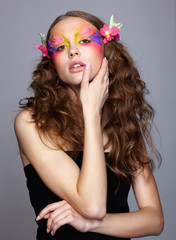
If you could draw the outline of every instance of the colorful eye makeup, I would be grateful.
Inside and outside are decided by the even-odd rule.
[[[79,28],[74,35],[74,40],[75,44],[79,45],[83,44],[87,44],[92,41],[100,45],[102,45],[101,39],[101,35],[99,33],[96,29],[84,27],[83,30]],[[49,50],[52,54],[53,53],[57,50],[58,51],[60,51],[68,47],[69,47],[69,40],[63,35],[65,34],[60,33],[52,37],[51,41],[48,41],[48,52]]]
[[[64,38],[62,36],[58,35],[56,36],[54,36],[52,42],[56,45],[60,44],[60,43],[64,42]]]
[[[56,50],[55,46],[51,43],[53,42],[48,41],[48,51],[50,51],[53,55]]]
[[[101,45],[102,45],[102,43],[100,39],[101,39],[101,36],[97,30],[95,33],[90,36],[93,41]]]
[[[89,36],[93,34],[93,32],[94,34],[96,30],[94,29],[88,28],[86,28],[80,32],[80,36],[89,35]]]

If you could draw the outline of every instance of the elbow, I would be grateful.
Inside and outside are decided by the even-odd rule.
[[[155,223],[155,226],[154,235],[158,236],[159,235],[163,232],[164,226],[164,217],[162,216],[163,217],[158,217],[158,218]]]
[[[86,209],[84,212],[85,217],[89,218],[90,219],[95,219],[100,220],[104,218],[106,214],[106,209],[105,207],[95,206],[91,206],[87,208]]]

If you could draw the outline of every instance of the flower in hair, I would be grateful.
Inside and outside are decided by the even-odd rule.
[[[104,24],[103,28],[100,29],[100,34],[105,37],[104,38],[103,42],[106,43],[112,40],[113,39],[118,40],[120,39],[119,30],[121,29],[122,25],[121,23],[115,23],[113,14],[110,19],[110,24],[109,26],[105,24]]]
[[[44,57],[48,57],[50,60],[50,57],[48,53],[48,50],[46,45],[46,41],[44,39],[45,35],[40,33],[39,34],[41,38],[42,45],[39,45],[39,46],[36,44],[33,45],[38,49],[41,50]]]

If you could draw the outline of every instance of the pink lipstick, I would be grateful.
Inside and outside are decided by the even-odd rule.
[[[83,71],[85,68],[86,64],[80,61],[74,61],[70,63],[69,67],[69,71],[72,73]]]

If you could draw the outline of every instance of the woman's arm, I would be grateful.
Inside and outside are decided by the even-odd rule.
[[[134,177],[133,186],[134,191],[137,202],[139,207],[139,211],[128,213],[120,213],[108,214],[101,220],[95,220],[87,219],[83,217],[73,209],[74,208],[65,201],[51,204],[44,208],[40,213],[40,218],[48,218],[47,225],[47,231],[50,231],[53,236],[58,228],[65,224],[69,224],[75,228],[79,231],[84,232],[90,231],[113,236],[125,238],[130,238],[141,237],[151,235],[158,235],[162,232],[164,224],[164,220],[162,210],[156,185],[154,178],[148,167],[146,167],[143,173],[138,174]]]
[[[85,132],[83,161],[81,171],[75,162],[62,150],[53,150],[50,143],[45,139],[46,146],[41,140],[34,123],[32,123],[32,118],[29,110],[22,111],[16,118],[15,123],[15,130],[18,141],[21,154],[25,156],[34,167],[45,184],[57,195],[69,203],[80,213],[88,218],[95,218],[99,219],[105,216],[106,210],[106,202],[107,186],[105,158],[104,154],[102,138],[102,132],[101,128],[100,115],[99,111],[106,98],[108,85],[107,78],[108,78],[107,74],[108,70],[107,63],[104,59],[101,69],[95,79],[89,84],[90,69],[86,69],[84,73],[83,82],[84,95],[88,96],[82,101],[84,105],[84,110]],[[94,102],[92,108],[89,106]],[[51,146],[51,148],[47,147],[47,145]],[[88,103],[87,99],[90,99]]]
[[[157,188],[155,180],[148,166],[145,167],[143,172],[139,173],[134,176],[133,183],[133,189],[139,209],[138,211],[129,213],[111,214],[107,214],[104,219],[100,221],[95,221],[97,220],[91,222],[92,225],[90,231],[97,232],[104,234],[125,238],[134,238],[146,236],[151,235],[158,235],[162,232],[164,225],[164,219],[161,205]]]

